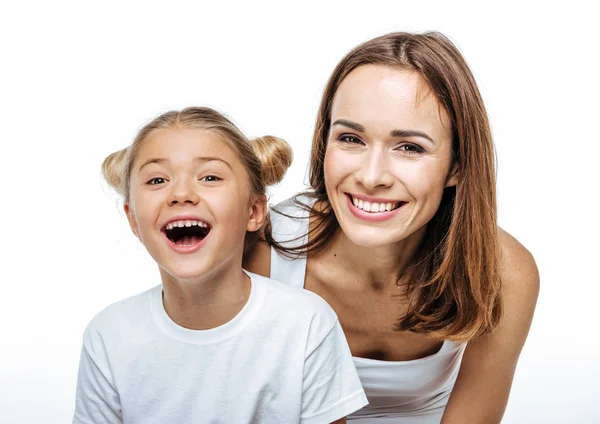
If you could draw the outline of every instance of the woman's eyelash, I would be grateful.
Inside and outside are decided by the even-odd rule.
[[[337,137],[337,140],[342,142],[345,143],[350,143],[357,144],[362,143],[362,140],[361,140],[357,137],[350,135],[348,135],[344,134]]]
[[[397,147],[396,150],[400,150],[409,154],[413,154],[424,153],[425,150],[420,146],[415,144],[410,143],[406,143]]]

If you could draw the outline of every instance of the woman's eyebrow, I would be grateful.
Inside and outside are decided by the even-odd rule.
[[[331,124],[332,127],[336,125],[342,125],[350,128],[356,131],[360,132],[364,132],[365,130],[364,126],[360,124],[344,119],[339,119],[337,120]]]
[[[426,139],[430,141],[435,145],[435,141],[425,133],[420,131],[410,130],[393,130],[390,132],[390,136],[395,137],[421,137]]]

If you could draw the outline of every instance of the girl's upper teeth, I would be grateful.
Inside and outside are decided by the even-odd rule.
[[[399,202],[392,202],[382,203],[365,201],[352,197],[352,201],[354,205],[358,208],[368,212],[379,212],[390,211],[397,208]]]
[[[207,227],[207,224],[201,221],[191,220],[180,220],[178,221],[174,221],[167,224],[165,228],[168,230],[170,230],[177,227],[190,227],[192,226]]]

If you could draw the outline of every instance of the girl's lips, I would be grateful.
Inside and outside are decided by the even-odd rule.
[[[352,197],[348,194],[346,194],[346,202],[349,209],[352,214],[359,219],[371,222],[379,222],[387,220],[392,218],[399,213],[399,212],[406,203],[407,202],[400,202],[399,206],[395,209],[389,211],[377,212],[367,212],[355,206],[352,201]]]
[[[188,254],[193,253],[197,251],[202,248],[206,241],[209,236],[210,238],[210,232],[204,237],[196,243],[190,245],[178,244],[169,239],[166,234],[165,231],[161,231],[162,236],[166,242],[166,243],[169,248],[177,253],[184,254]]]

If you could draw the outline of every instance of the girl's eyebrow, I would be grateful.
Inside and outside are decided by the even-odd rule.
[[[419,137],[424,138],[430,141],[435,144],[434,140],[424,132],[413,130],[407,130],[398,129],[390,131],[390,136],[395,137]],[[336,125],[342,125],[350,128],[356,131],[361,132],[365,132],[365,128],[363,125],[344,119],[339,119],[331,124],[332,127]]]
[[[233,169],[229,163],[223,159],[218,157],[206,156],[202,156],[194,158],[194,161],[207,162],[214,161],[218,161],[223,163],[232,170],[234,170]]]
[[[218,161],[224,163],[228,167],[233,170],[230,164],[226,161],[222,159],[217,157],[207,156],[201,156],[193,158],[194,162],[203,162]],[[167,158],[151,158],[142,163],[138,170],[138,174],[142,168],[150,164],[154,163],[161,164],[169,162]]]

